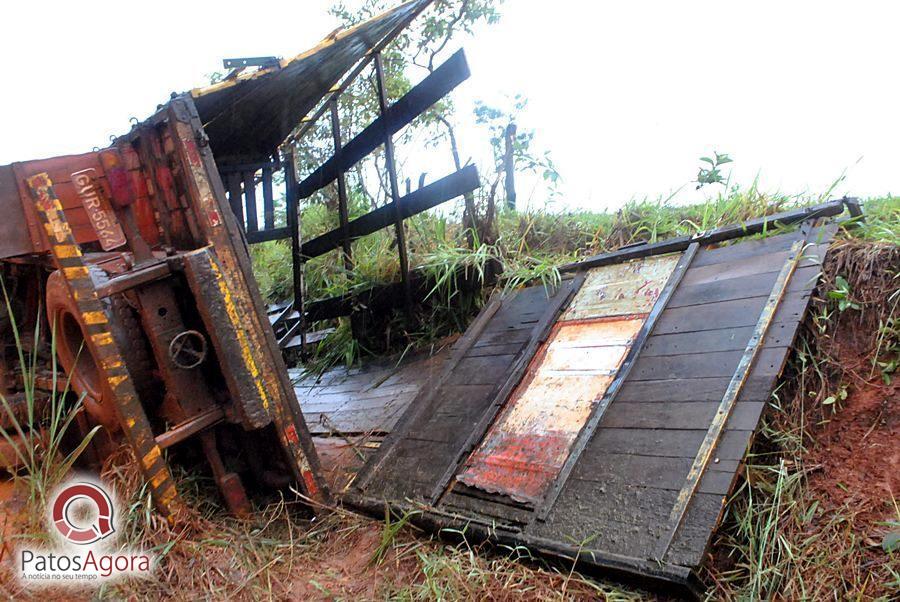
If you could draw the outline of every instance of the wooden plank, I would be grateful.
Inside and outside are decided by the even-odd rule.
[[[458,171],[402,197],[399,201],[399,215],[402,220],[427,210],[477,188],[480,184],[476,167],[469,165]],[[345,239],[352,240],[375,232],[395,223],[397,219],[397,201],[393,201],[351,221],[346,226],[346,236],[343,228],[337,228],[304,243],[301,249],[302,256],[307,259],[322,255],[340,246]]]
[[[767,296],[778,274],[778,270],[763,273],[718,280],[711,282],[680,287],[669,304],[672,308],[688,306],[702,306],[709,303]],[[812,290],[822,270],[819,265],[811,265],[798,269],[788,289],[788,293],[794,293]]]
[[[766,302],[766,297],[753,297],[755,298],[733,300],[707,304],[700,310],[694,307],[673,308],[662,315],[653,334],[661,334],[681,332],[695,332],[728,328],[735,328],[754,325],[759,314]],[[809,292],[793,293],[786,296],[779,311],[779,320],[799,320],[805,311],[809,298]]]
[[[686,333],[659,334],[649,337],[641,356],[644,361],[652,357],[712,352],[734,351],[744,349],[753,331],[753,326],[737,327]],[[800,323],[795,320],[787,322],[779,322],[772,325],[764,341],[764,347],[790,347]]]
[[[718,407],[718,401],[702,402],[636,403],[613,403],[607,410],[601,423],[602,428],[635,428],[650,429],[691,430],[707,424],[713,419]],[[728,428],[740,430],[755,430],[766,403],[749,401],[737,403],[733,416],[728,421]]]
[[[248,233],[258,231],[258,223],[255,180],[253,172],[243,172],[244,197],[246,210],[246,230]]]
[[[692,430],[625,428],[610,428],[602,427],[597,430],[590,448],[592,457],[601,457],[597,454],[616,453],[665,457],[694,457],[699,449],[707,430],[703,424],[700,429]],[[723,435],[720,444],[716,449],[715,457],[728,460],[738,460],[743,458],[748,436],[747,431],[729,430]]]
[[[682,282],[684,286],[689,286],[715,282],[720,280],[751,276],[764,273],[778,272],[790,253],[789,249],[732,261],[700,267],[693,268],[685,276]],[[764,294],[768,296],[768,291]]]
[[[691,458],[666,458],[624,454],[609,454],[603,461],[587,470],[581,467],[572,474],[572,479],[595,482],[608,491],[640,487],[678,491],[682,485],[690,469]],[[736,474],[742,464],[736,460],[724,461],[706,473],[701,481],[700,492],[726,495],[730,490]]]
[[[744,352],[740,350],[640,358],[630,376],[632,382],[643,381],[700,378],[723,377],[730,376],[734,371]],[[755,376],[777,376],[781,369],[781,363],[785,353],[785,348],[769,348],[762,351],[757,359],[756,367],[760,370]]]
[[[273,186],[272,178],[273,174],[271,166],[265,166],[262,171],[262,185],[264,212],[264,228],[271,231],[274,227],[275,221],[274,207]]]
[[[297,194],[299,199],[305,198],[334,181],[338,174],[347,171],[363,158],[384,142],[386,138],[395,134],[416,117],[469,77],[470,73],[463,50],[459,50],[391,106],[343,147],[299,184]]]
[[[708,378],[676,379],[636,382],[626,382],[617,398],[617,402],[621,403],[640,402],[673,402],[714,401],[720,400],[726,389],[730,379],[726,377]],[[768,401],[770,395],[768,391],[773,379],[769,377],[749,379],[747,386],[739,399],[751,401]]]
[[[705,246],[698,255],[693,265],[699,267],[762,255],[780,251],[787,251],[795,240],[804,236],[795,231],[754,240],[740,241],[721,247]],[[813,228],[808,240],[814,245],[818,245],[829,238],[828,227],[823,228]]]

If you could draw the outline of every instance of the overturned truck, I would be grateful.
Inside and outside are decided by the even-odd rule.
[[[15,471],[11,419],[27,416],[27,377],[18,363],[13,321],[24,334],[17,343],[42,361],[34,385],[46,395],[65,384],[50,373],[54,352],[84,406],[77,420],[82,435],[98,424],[104,427],[88,448],[88,460],[98,463],[124,440],[133,449],[159,512],[171,517],[180,503],[168,461],[181,455],[205,458],[230,512],[249,513],[248,490],[294,488],[315,502],[337,498],[362,512],[383,515],[386,506],[436,530],[444,528],[579,561],[589,566],[696,590],[696,573],[802,319],[836,226],[827,220],[860,207],[848,198],[682,238],[633,246],[563,267],[560,287],[533,286],[493,296],[454,346],[433,355],[333,371],[294,383],[281,354],[314,338],[307,326],[340,316],[413,302],[422,283],[408,265],[403,219],[476,189],[478,173],[470,166],[403,195],[397,181],[391,136],[469,76],[460,51],[392,104],[385,94],[380,53],[430,2],[414,0],[351,29],[333,34],[312,50],[288,60],[263,57],[225,61],[233,70],[221,83],[176,96],[106,149],[79,155],[0,166],[0,274],[12,303],[0,310],[0,389],[13,411],[0,422],[6,433],[0,454]],[[395,227],[401,281],[393,286],[336,299],[304,300],[303,262],[337,250],[352,270],[350,241],[385,227]],[[250,268],[248,243],[289,238],[294,265],[293,300],[276,308],[265,307]],[[343,174],[378,146],[384,146],[390,193],[389,203],[351,221]],[[374,67],[382,114],[350,141],[341,139],[337,97],[369,65]],[[298,204],[318,190],[336,185],[340,227],[308,242],[300,239]],[[335,154],[300,179],[291,148],[326,113],[331,118]],[[778,236],[742,241],[778,226],[789,227]],[[283,216],[274,190],[284,181]],[[334,453],[343,444],[353,453]]]

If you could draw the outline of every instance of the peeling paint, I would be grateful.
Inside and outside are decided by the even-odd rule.
[[[628,351],[676,264],[680,255],[668,255],[597,268],[589,273],[584,284],[561,319],[553,327],[547,341],[535,355],[525,375],[510,397],[503,411],[457,477],[458,482],[490,492],[506,495],[518,502],[534,504],[539,501],[562,467],[579,432],[615,377]]]

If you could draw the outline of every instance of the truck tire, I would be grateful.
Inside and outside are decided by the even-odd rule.
[[[48,278],[46,288],[47,315],[51,327],[56,329],[56,354],[65,373],[70,376],[72,390],[79,395],[84,394],[84,409],[97,423],[101,424],[112,434],[120,429],[115,403],[115,397],[109,384],[102,378],[96,361],[85,342],[83,322],[75,301],[70,296],[63,274],[57,269]],[[101,300],[114,337],[139,396],[147,390],[153,379],[153,362],[138,319],[134,311],[122,295],[114,295]],[[90,274],[95,287],[105,284],[109,278],[105,271],[96,266],[89,266]]]

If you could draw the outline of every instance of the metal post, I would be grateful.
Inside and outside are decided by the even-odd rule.
[[[301,353],[305,353],[306,331],[306,321],[304,308],[303,281],[303,260],[301,254],[300,219],[296,192],[297,184],[295,168],[294,154],[292,150],[285,150],[284,155],[284,166],[285,174],[287,223],[290,231],[293,285],[293,308],[298,312],[301,341]]]
[[[401,274],[401,279],[403,286],[407,310],[412,318],[412,294],[409,277],[409,269],[406,240],[400,205],[401,196],[396,171],[393,142],[391,136],[387,135],[385,139],[385,158],[390,184],[391,192],[396,218],[395,226]],[[380,111],[383,116],[387,109],[387,96],[384,81],[383,66],[381,53],[376,53],[374,59],[376,80]]]
[[[339,216],[340,226],[342,230],[342,241],[343,257],[345,269],[349,272],[353,269],[352,252],[352,245],[349,239],[348,234],[347,226],[349,222],[349,215],[347,195],[345,175],[343,171],[339,171],[337,178],[337,183]],[[339,114],[338,111],[338,100],[336,96],[329,102],[331,115],[332,134],[334,143],[334,155],[336,156],[340,153],[342,146]]]
[[[514,149],[517,127],[514,123],[509,123],[505,131],[505,153],[504,160],[506,199],[507,208],[514,210],[516,209],[516,194],[514,176],[515,172]]]

